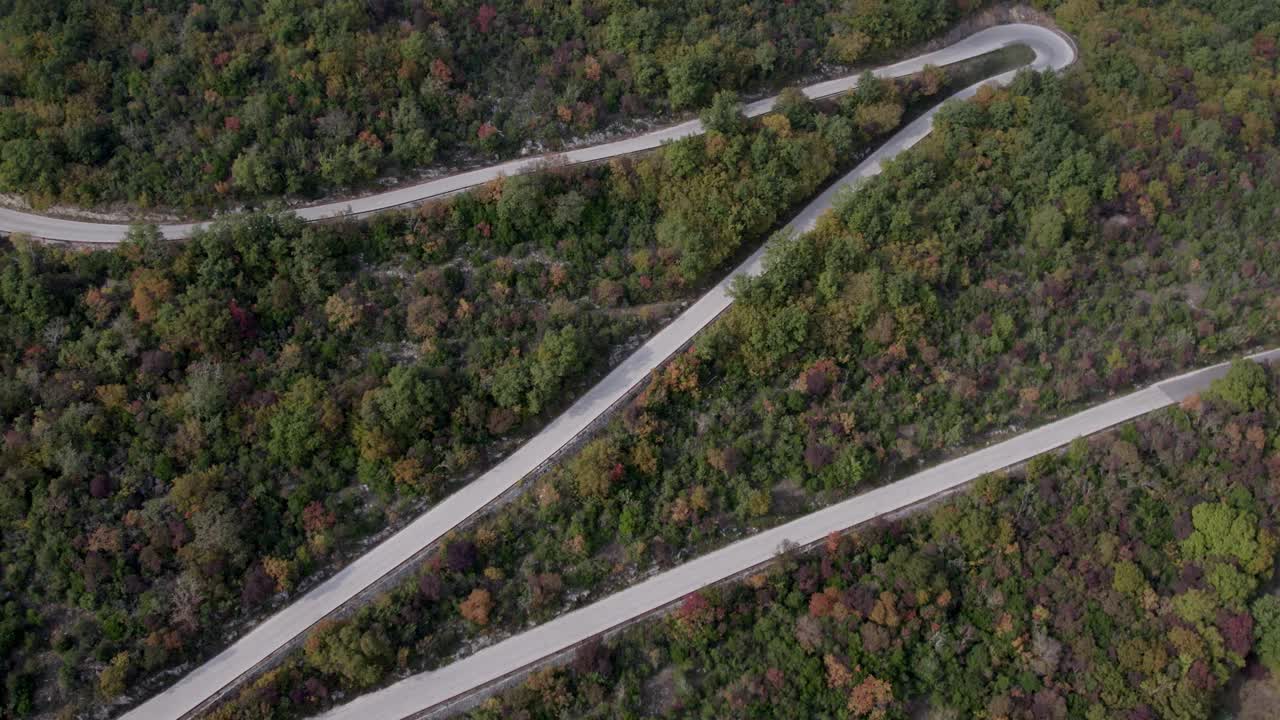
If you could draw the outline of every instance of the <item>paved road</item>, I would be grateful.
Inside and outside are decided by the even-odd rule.
[[[675,603],[693,591],[764,563],[791,544],[804,545],[822,540],[826,535],[908,507],[957,487],[980,476],[1013,465],[1088,435],[1169,405],[1206,388],[1212,380],[1226,373],[1226,363],[1164,381],[842,502],[702,556],[631,587],[489,647],[436,671],[418,674],[379,691],[358,698],[321,716],[325,720],[397,720],[448,701],[637,617]],[[1256,360],[1270,362],[1280,358],[1280,349],[1251,356]]]
[[[731,304],[729,289],[735,277],[761,273],[764,253],[762,248],[623,362],[556,419],[507,458],[280,612],[269,618],[217,656],[124,716],[130,720],[170,720],[184,715],[261,663],[268,656],[501,495],[580,433]],[[898,76],[918,71],[926,64],[948,64],[1017,43],[1028,45],[1036,53],[1031,68],[1057,71],[1075,60],[1075,50],[1065,38],[1040,26],[1014,24],[984,30],[950,47],[878,70],[882,76]],[[901,130],[865,161],[802,210],[786,227],[793,232],[811,230],[819,216],[831,207],[836,192],[880,171],[881,162],[908,148],[929,133],[934,112],[930,111]],[[445,179],[351,203],[353,211],[372,211],[485,181],[501,173],[528,169],[530,161],[520,161],[466,174],[464,180]],[[571,162],[581,162],[657,146],[663,140],[701,131],[698,123],[688,123],[634,139],[569,153]],[[818,84],[804,90],[814,97],[834,94],[855,85],[856,79],[848,78]],[[758,115],[771,105],[772,99],[753,104],[748,110]],[[1010,71],[987,82],[1007,82],[1015,75]],[[957,93],[956,97],[970,97],[980,84]],[[389,718],[393,715],[375,714],[368,718]]]
[[[345,215],[362,215],[415,203],[482,184],[500,176],[518,174],[550,164],[579,164],[655,148],[668,141],[703,132],[700,121],[694,120],[626,139],[556,154],[529,157],[355,199],[297,208],[295,212],[305,220],[316,220]],[[1032,66],[1037,69],[1060,69],[1074,61],[1075,51],[1063,37],[1042,27],[1022,24],[1010,24],[987,29],[945,48],[875,70],[875,74],[882,77],[898,77],[918,72],[927,64],[944,66],[1013,44],[1027,44],[1037,53]],[[22,233],[36,238],[90,244],[110,245],[122,241],[129,230],[129,225],[71,220],[0,208],[0,233]],[[850,76],[815,84],[805,89],[806,94],[815,99],[845,92],[856,86],[857,76]],[[173,239],[185,238],[201,226],[200,222],[159,226],[163,236]],[[746,115],[754,117],[768,112],[776,98],[767,98],[744,107]]]

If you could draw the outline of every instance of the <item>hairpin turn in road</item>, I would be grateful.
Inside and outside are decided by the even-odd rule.
[[[125,715],[128,720],[174,720],[199,711],[312,627],[505,493],[615,406],[654,369],[686,345],[733,302],[728,291],[738,275],[757,276],[763,269],[765,251],[760,249],[624,361],[552,422],[501,462],[274,615],[183,678]],[[1015,44],[1028,46],[1035,54],[1028,68],[1039,71],[1059,71],[1075,61],[1077,51],[1067,38],[1047,28],[1026,24],[1009,24],[986,29],[948,47],[873,71],[880,77],[899,77],[921,71],[926,65],[946,66]],[[541,166],[547,157],[518,160],[356,200],[304,208],[296,212],[307,221],[346,214],[366,214],[410,204]],[[879,173],[883,163],[919,142],[931,129],[936,107],[905,126],[858,166],[806,206],[783,230],[798,234],[813,228],[819,216],[831,208],[837,193]],[[78,222],[0,209],[0,232],[21,232],[45,239],[104,244],[120,242],[128,226]],[[700,121],[692,121],[633,138],[565,153],[562,162],[582,163],[654,148],[666,141],[703,132]],[[354,717],[369,703],[389,702],[365,717],[392,718],[411,705],[426,706],[397,686],[337,710],[335,716]],[[696,575],[708,564],[704,557],[676,570],[684,583],[704,585],[733,572],[719,567],[704,577]],[[825,97],[855,88],[858,77],[852,76],[815,84],[803,90],[810,97]],[[502,661],[487,650],[488,674],[507,666],[517,669],[533,655],[514,655]],[[971,98],[983,84],[1008,84],[1016,74],[1012,70],[955,93],[951,99]],[[166,238],[181,238],[191,234],[196,225],[160,226]],[[747,105],[745,112],[753,117],[766,113],[775,101],[771,98]],[[532,631],[542,636],[566,625],[559,620]],[[1061,431],[1067,443],[1075,430],[1068,425]],[[611,600],[606,600],[567,617],[576,617]],[[465,689],[451,684],[446,691],[452,696]],[[839,518],[844,527],[856,523],[856,518]],[[542,645],[528,645],[528,653],[540,653]]]

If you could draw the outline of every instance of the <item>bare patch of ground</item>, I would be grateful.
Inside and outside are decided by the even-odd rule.
[[[1197,283],[1188,283],[1183,286],[1182,291],[1187,304],[1195,310],[1200,310],[1208,294],[1208,290],[1203,284]]]
[[[1228,687],[1220,701],[1219,718],[1231,718],[1235,720],[1273,720],[1280,716],[1280,678],[1271,675],[1254,660],[1245,671],[1236,677]]]
[[[655,715],[662,716],[668,715],[679,708],[676,672],[674,666],[667,666],[645,682],[642,692],[643,705]]]
[[[677,301],[656,302],[625,307],[611,308],[605,310],[605,314],[610,317],[633,316],[645,322],[651,322],[663,318],[671,317],[687,305],[688,301],[681,300]]]
[[[785,515],[789,516],[803,512],[810,505],[810,495],[793,477],[776,484],[771,491],[770,506],[772,513]]]

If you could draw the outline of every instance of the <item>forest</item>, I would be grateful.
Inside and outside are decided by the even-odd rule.
[[[1280,526],[1280,403],[1280,372],[1242,363],[1206,395],[1035,459],[1019,470],[983,477],[965,494],[907,519],[878,522],[845,535],[832,534],[817,550],[786,557],[747,579],[690,594],[663,619],[643,622],[614,640],[583,645],[566,668],[543,670],[469,714],[472,720],[581,718],[706,717],[988,718],[1193,720],[1213,716],[1213,703],[1232,677],[1248,665],[1280,678],[1280,596],[1271,591]]]
[[[189,244],[165,245],[145,230],[119,251],[86,253],[13,241],[0,248],[0,446],[3,709],[14,717],[96,705],[150,691],[160,670],[213,652],[223,631],[287,600],[372,533],[409,516],[539,424],[629,344],[652,329],[937,87],[925,77],[894,84],[869,81],[838,104],[816,108],[792,94],[776,114],[750,125],[731,112],[732,95],[706,92],[711,134],[607,166],[512,179],[413,212],[362,223],[307,226],[284,214],[224,222]],[[301,650],[218,712],[220,718],[299,717],[405,671],[444,663],[465,643],[545,619],[657,568],[890,479],[995,434],[1040,422],[1133,385],[1275,341],[1280,158],[1277,146],[1280,8],[1262,3],[1180,0],[1160,5],[1074,0],[1051,4],[1088,61],[1061,78],[1030,76],[942,112],[933,135],[841,204],[812,234],[776,240],[765,275],[736,288],[737,305],[686,353],[667,365],[600,435],[515,502],[447,541],[410,580],[351,617],[319,628]],[[1232,659],[1209,653],[1191,684],[1219,687]],[[1102,704],[1162,718],[1174,711],[1128,695]],[[1020,673],[1007,689],[1011,708],[1048,687]],[[858,672],[809,702],[841,702],[870,675]],[[1135,560],[1156,593],[1174,593],[1154,560]],[[853,546],[831,556],[848,574],[863,572]],[[1118,667],[1096,665],[1099,679],[1135,691]],[[877,667],[875,679],[904,690],[919,682]],[[825,648],[851,674],[854,647]],[[957,691],[949,707],[998,701]],[[1218,492],[1267,528],[1267,513]],[[1208,615],[1194,615],[1182,629],[1209,627]],[[1090,500],[1122,509],[1127,495]],[[1118,510],[1087,521],[1119,523]]]
[[[867,80],[856,95],[820,106],[789,90],[776,116],[747,124],[731,92],[718,93],[705,114],[714,131],[636,159],[510,178],[418,209],[362,222],[307,225],[285,213],[224,219],[186,244],[167,244],[144,227],[116,251],[82,252],[14,240],[0,251],[0,369],[0,461],[6,493],[0,511],[3,598],[27,628],[5,661],[5,705],[13,715],[133,699],[157,689],[164,669],[211,656],[238,629],[293,599],[363,548],[362,541],[410,519],[515,446],[637,342],[662,324],[791,211],[903,119],[967,80],[961,68],[953,81],[937,70],[897,82]]]
[[[412,177],[431,163],[482,160],[526,150],[550,149],[631,120],[666,117],[704,107],[717,90],[759,91],[831,68],[863,63],[926,40],[981,4],[981,0],[821,0],[798,3],[769,0],[579,0],[210,0],[198,3],[173,0],[1,0],[0,5],[0,193],[20,194],[38,208],[57,203],[86,207],[110,205],[195,211],[279,196],[313,198],[330,191],[367,186],[378,178]]]
[[[736,288],[737,302],[692,348],[655,374],[643,392],[592,441],[523,496],[445,543],[412,579],[346,620],[322,627],[281,669],[263,678],[220,712],[219,718],[292,717],[327,705],[329,692],[367,690],[400,672],[442,664],[474,639],[500,637],[601,596],[649,572],[912,471],[995,435],[1016,431],[1133,386],[1263,345],[1274,345],[1278,331],[1276,221],[1280,216],[1280,156],[1276,144],[1279,8],[1182,2],[1151,6],[1073,1],[1057,7],[1057,17],[1092,60],[1064,77],[1023,75],[1011,86],[944,109],[931,136],[845,200],[808,236],[776,240],[763,275]]]

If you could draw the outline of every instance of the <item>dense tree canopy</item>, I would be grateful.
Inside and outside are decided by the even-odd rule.
[[[21,192],[34,201],[91,205],[122,200],[136,205],[198,207],[238,198],[305,194],[367,183],[382,174],[409,174],[443,156],[484,156],[558,144],[617,120],[699,108],[719,89],[755,89],[816,71],[822,62],[854,63],[927,38],[981,3],[967,0],[824,0],[800,3],[759,0],[528,2],[521,0],[209,0],[205,2],[98,0],[0,2],[0,192]]]
[[[1254,656],[1276,672],[1280,602],[1273,593],[1258,597],[1260,585],[1273,575],[1280,525],[1275,439],[1280,432],[1279,375],[1254,366],[1263,376],[1264,403],[1249,411],[1219,400],[1188,403],[1031,461],[1022,472],[981,478],[967,494],[912,519],[873,524],[844,537],[832,534],[818,551],[787,558],[742,582],[693,594],[665,619],[644,622],[607,646],[592,646],[565,669],[538,671],[520,687],[487,701],[470,716],[478,720],[518,717],[830,717],[875,718],[941,717],[1197,719],[1212,716],[1212,704],[1228,680]],[[1241,443],[1240,429],[1260,439]]]
[[[1140,383],[1276,341],[1280,156],[1272,129],[1264,143],[1246,132],[1243,111],[1273,119],[1280,107],[1276,54],[1267,40],[1280,28],[1280,10],[1211,13],[1195,3],[1098,3],[1071,1],[1057,11],[1091,60],[1063,77],[1023,75],[1010,87],[943,109],[931,137],[843,200],[812,234],[776,241],[762,275],[736,288],[737,303],[686,352],[668,363],[595,439],[515,501],[461,534],[479,551],[472,570],[459,574],[436,560],[353,622],[393,627],[410,667],[431,667],[476,634],[512,632],[744,533],[812,510],[999,433],[1018,429]],[[1092,716],[1181,717],[1196,713],[1248,651],[1221,654],[1212,633],[1230,633],[1238,649],[1254,634],[1271,643],[1275,622],[1264,601],[1256,634],[1242,615],[1274,548],[1255,531],[1274,527],[1270,485],[1253,480],[1247,504],[1232,491],[1197,484],[1227,471],[1177,442],[1123,432],[1072,473],[1105,472],[1123,492],[1090,496],[1098,512],[1076,519],[1065,501],[1035,506],[1060,515],[1042,536],[1104,538],[1106,565],[1073,600],[1089,609],[1040,640],[1047,661],[1055,642],[1109,636],[1139,612],[1149,584],[1161,604],[1177,595],[1177,613],[1135,628],[1136,643],[1105,663],[1086,647],[1058,678],[1089,684],[1088,703],[1067,706],[1072,716]],[[946,706],[1003,716],[1016,708],[1052,718],[1066,695],[1033,668],[1016,665],[1037,637],[1028,585],[1015,585],[1002,597],[1013,627],[1000,631],[994,609],[968,623],[1019,643],[921,663],[914,680],[853,660],[846,650],[809,654],[806,679],[770,697],[827,715],[842,707],[868,716],[947,678]],[[798,600],[827,613],[839,603],[874,620],[866,638],[839,641],[889,649],[906,613],[941,596],[933,572],[995,555],[950,555],[935,566],[913,546],[894,546],[909,581],[888,580],[855,603],[838,597]],[[1274,381],[1241,364],[1205,399],[1214,409],[1187,408],[1211,442],[1268,449],[1275,427],[1244,419],[1272,407]],[[686,702],[706,716],[735,716],[761,697],[743,669],[769,651],[736,644],[719,655],[736,673],[701,686],[685,672]],[[342,683],[298,659],[224,709],[225,718],[287,717],[327,701],[304,696],[304,706],[261,704],[262,692],[285,692],[310,679],[331,688]],[[1141,527],[1111,527],[1137,493],[1153,452],[1186,513],[1172,533],[1154,529],[1144,542],[1166,555],[1150,560],[1130,541],[1174,516],[1159,515],[1165,494],[1140,499]],[[736,604],[694,600],[672,628],[675,663],[706,660],[705,635]],[[1009,517],[990,509],[953,531],[970,545],[1040,543],[1035,514]],[[1180,626],[1174,648],[1188,658],[1162,700],[1163,674],[1131,665],[1170,623]],[[841,102],[855,129],[873,126],[890,97],[871,83]],[[1156,562],[1196,565],[1203,574],[1189,594],[1156,571]],[[492,600],[483,628],[463,620],[457,605],[479,588]],[[602,701],[587,690],[587,705],[550,705],[533,713],[581,715]],[[634,712],[635,684],[618,683],[625,693],[604,715]],[[785,107],[763,127],[804,122],[805,113]],[[824,631],[805,620],[797,633],[818,648]],[[850,566],[854,578],[888,561],[879,555]],[[1037,562],[1005,567],[1010,576],[1049,571]],[[1149,91],[1170,83],[1181,101]],[[693,156],[691,144],[675,152],[677,166]],[[926,588],[929,600],[904,600],[915,588]],[[1132,671],[1159,678],[1144,688]],[[720,705],[741,690],[746,704]],[[1007,503],[991,484],[990,504]],[[767,625],[760,637],[786,637]],[[1233,613],[1218,626],[1217,608]]]
[[[85,253],[11,243],[0,253],[0,420],[4,713],[49,712],[144,694],[161,669],[211,650],[232,618],[250,618],[340,560],[344,548],[436,497],[555,409],[628,338],[653,326],[937,86],[933,72],[901,84],[868,81],[834,107],[815,107],[793,96],[757,124],[743,123],[715,93],[745,84],[710,71],[713,46],[662,70],[673,105],[710,103],[714,132],[606,166],[516,178],[374,223],[308,227],[286,216],[252,215],[175,247],[142,233],[118,252]],[[1070,0],[1052,4],[1089,61],[1063,78],[1029,76],[941,112],[935,134],[843,201],[813,234],[777,241],[763,276],[736,287],[737,303],[692,349],[669,362],[596,438],[514,502],[439,547],[412,579],[350,618],[321,628],[301,651],[220,711],[225,718],[294,717],[405,669],[437,664],[480,633],[504,633],[762,525],[780,522],[1007,428],[1030,424],[1142,381],[1275,340],[1280,151],[1276,149],[1278,7],[1185,0],[1157,5]],[[1272,666],[1280,643],[1276,608],[1253,595],[1272,550],[1269,488],[1249,483],[1246,495],[1172,484],[1171,498],[1195,499],[1176,517],[1129,483],[1167,453],[1209,478],[1217,460],[1124,432],[1072,472],[1102,473],[1121,493],[1091,502],[1138,503],[1141,525],[1121,527],[1116,516],[1038,518],[1099,543],[1083,611],[1048,639],[1100,638],[1131,624],[1136,644],[1078,672],[1105,698],[1067,707],[1178,716],[1130,676],[1167,679],[1192,711],[1253,643]],[[1047,625],[1020,585],[993,605],[937,604],[945,587],[928,555],[900,545],[895,559],[829,550],[841,576],[875,575],[877,562],[929,599],[909,601],[895,578],[868,597],[844,598],[809,580],[788,612],[808,603],[815,621],[795,622],[813,702],[867,716],[897,712],[895,703],[954,668],[959,656],[930,658],[918,635],[885,638],[931,602],[942,620],[957,612],[983,637],[1022,638],[1020,646],[965,644],[965,677],[944,705],[999,713],[1043,696],[1050,717],[1066,695],[1021,655]],[[1256,475],[1270,446],[1273,381],[1242,365],[1185,417],[1202,440]],[[42,173],[60,180],[98,171],[60,170],[26,130],[28,109],[62,127],[56,108],[15,95],[14,67],[51,58],[25,45],[18,65],[0,43],[0,173]],[[956,558],[1002,558],[992,536],[1020,546],[1039,540],[991,508],[933,538]],[[942,3],[856,2],[824,51],[848,57],[882,40],[857,18],[929,18]],[[860,612],[857,647],[921,649],[915,677],[855,661],[823,633],[837,607]],[[337,139],[316,166],[349,171],[386,150],[385,128],[364,137],[354,108],[317,124]],[[675,618],[670,643],[688,661],[733,606],[695,595]],[[77,81],[111,87],[119,66],[142,94],[159,62],[146,44],[94,64],[71,62]],[[270,36],[326,54],[287,4],[267,2]],[[252,151],[237,145],[210,177],[274,186]],[[478,38],[508,25],[497,2],[460,23]],[[1173,645],[1181,676],[1133,660],[1164,641]],[[502,121],[472,119],[476,139],[491,152],[509,137]],[[742,670],[707,705],[761,695]],[[1050,573],[1023,550],[1005,559],[1009,578]],[[256,117],[245,108],[209,126],[232,137]],[[579,664],[604,678],[618,664],[598,648]],[[524,4],[530,11],[592,13],[591,3]],[[371,4],[316,3],[313,13],[373,12]],[[945,586],[969,603],[997,586]],[[1181,586],[1163,572],[1167,562],[1196,568]],[[131,95],[111,113],[144,111],[150,101]],[[1130,623],[1147,601],[1150,588],[1162,613]],[[63,9],[23,4],[26,14],[55,19]],[[759,13],[790,13],[803,4],[771,3]],[[1068,652],[1041,638],[1043,660]],[[116,132],[147,138],[145,121]],[[143,141],[137,157],[168,158]],[[139,28],[166,9],[132,15]],[[788,684],[762,668],[769,687]]]
[[[93,253],[55,249],[15,240],[0,249],[0,419],[5,497],[1,512],[4,602],[12,601],[14,706],[29,711],[32,685],[48,695],[50,707],[140,696],[163,668],[216,651],[227,622],[258,617],[343,560],[357,542],[447,493],[560,408],[610,361],[624,342],[657,326],[745,248],[876,138],[848,125],[852,110],[794,102],[795,110],[815,115],[802,125],[748,124],[732,106],[724,130],[609,165],[509,178],[410,212],[361,223],[307,226],[292,216],[255,215],[224,222],[186,244],[166,244],[144,229],[120,249]],[[367,687],[394,666],[343,654],[335,646],[367,636],[337,630],[308,657],[345,682]],[[876,87],[903,107],[929,102],[914,80]],[[477,628],[486,626],[492,601],[475,593],[465,610]],[[557,578],[546,573],[532,586],[546,604],[558,593]],[[449,565],[470,571],[473,550]],[[607,495],[610,475],[603,471],[599,493]]]

